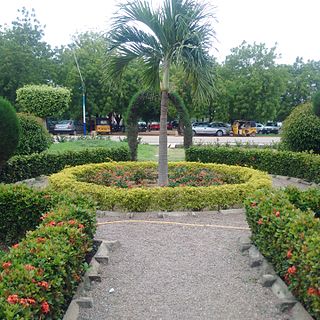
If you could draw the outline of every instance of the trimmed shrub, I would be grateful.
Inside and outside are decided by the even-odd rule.
[[[301,151],[312,151],[316,153],[320,153],[320,118],[313,113],[312,106],[309,102],[308,104],[301,105],[295,108],[284,122],[282,129],[282,141],[285,147],[289,150],[298,152]]]
[[[108,149],[104,148],[86,149],[82,151],[72,152],[68,152],[53,154],[46,153],[34,154],[26,156],[13,156],[0,171],[0,182],[10,183],[36,177],[43,175],[48,175],[62,170],[67,166],[74,166],[89,163],[99,163],[109,161],[129,161],[130,157],[128,147],[123,147],[112,148]]]
[[[95,231],[95,211],[91,203],[84,198],[62,196],[55,209],[41,217],[43,221],[35,231],[28,232],[25,239],[13,246],[7,254],[0,257],[0,318],[9,320],[18,319],[61,319],[86,267],[85,256],[91,249],[93,235]]]
[[[313,97],[312,102],[313,108],[313,112],[314,112],[316,116],[320,117],[320,91],[318,91]]]
[[[254,243],[259,249],[262,254],[271,262],[277,272],[289,286],[294,295],[302,302],[310,313],[316,319],[320,319],[320,292],[319,288],[320,276],[320,223],[319,219],[315,218],[315,213],[305,207],[309,207],[308,202],[302,203],[298,201],[291,203],[293,193],[299,194],[298,199],[311,199],[315,191],[319,196],[319,190],[309,190],[305,192],[291,189],[278,191],[262,190],[257,191],[245,201],[246,212],[247,220],[252,232],[252,239]],[[310,207],[314,204],[310,203]]]
[[[54,87],[46,85],[27,85],[17,90],[17,102],[21,112],[30,113],[43,119],[50,116],[60,116],[66,111],[71,100],[71,92],[69,89],[60,87]]]
[[[0,120],[1,118],[0,125],[0,168],[6,160],[8,160],[15,151],[19,143],[20,129],[19,123],[14,109],[10,102],[0,96]]]
[[[37,118],[31,115],[23,114],[17,114],[21,128],[21,133],[18,147],[15,153],[17,155],[28,155],[34,153],[39,153],[48,149],[52,142],[51,137],[47,131],[41,123],[41,119],[37,119]]]
[[[0,185],[0,210],[1,214],[0,235],[0,242],[10,245],[17,242],[24,237],[27,231],[35,229],[40,222],[40,217],[52,207],[51,197],[46,192],[38,192],[21,185]]]
[[[308,181],[312,181],[316,183],[320,183],[320,156],[314,154],[285,151],[281,151],[270,149],[240,148],[216,146],[194,146],[186,149],[186,161],[198,161],[206,163],[222,163],[232,165],[247,166],[273,174],[295,177],[303,179]]]
[[[210,169],[218,173],[234,176],[240,183],[205,187],[156,187],[150,188],[146,187],[127,189],[113,187],[109,187],[81,181],[87,175],[91,173],[96,173],[104,169],[115,169],[119,166],[126,167],[127,170],[146,170],[151,167],[156,168],[157,164],[154,162],[124,162],[122,163],[111,163],[93,164],[75,167],[66,169],[61,172],[50,177],[50,182],[53,187],[58,190],[67,190],[73,193],[86,194],[91,196],[97,203],[101,209],[110,210],[144,211],[151,210],[192,210],[215,209],[240,205],[248,191],[271,186],[271,181],[267,174],[252,169],[233,166],[181,162],[173,163],[169,163],[169,168],[175,166],[183,166],[191,168],[198,167]]]

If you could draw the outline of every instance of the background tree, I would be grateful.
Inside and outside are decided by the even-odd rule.
[[[172,65],[176,64],[181,66],[195,88],[195,93],[203,98],[208,98],[205,94],[209,92],[212,85],[212,77],[208,52],[214,33],[211,24],[213,16],[207,5],[191,0],[165,0],[160,8],[156,9],[151,8],[149,3],[137,0],[121,5],[113,22],[112,29],[108,38],[110,42],[108,69],[110,77],[118,77],[131,61],[138,60],[144,68],[142,76],[145,83],[161,90],[159,152],[158,185],[167,185],[168,179],[167,134],[167,118],[170,71]]]
[[[276,46],[270,49],[266,48],[265,44],[255,44],[251,45],[243,42],[240,46],[231,50],[231,54],[227,57],[222,67],[218,69],[219,73],[217,79],[218,95],[216,100],[218,105],[223,106],[230,119],[243,119],[264,121],[269,120],[273,120],[276,116],[276,111],[280,103],[280,98],[285,88],[282,70],[276,66],[275,61],[277,57],[276,50]]]
[[[277,119],[281,121],[285,119],[291,112],[295,107],[306,102],[311,100],[311,98],[320,88],[320,61],[309,61],[306,63],[303,62],[303,59],[298,57],[293,65],[286,65],[282,66],[283,70],[286,74],[285,78],[286,82],[286,88],[284,93],[281,97],[280,105],[277,111]]]
[[[20,132],[20,128],[16,113],[11,103],[2,97],[0,97],[0,120],[1,118],[0,125],[0,167],[6,162],[15,151],[17,147],[19,142]]]
[[[6,98],[14,104],[16,97],[16,90],[24,85],[34,83],[34,84],[49,83],[54,79],[55,73],[55,67],[53,58],[54,54],[49,45],[42,40],[44,34],[44,30],[42,26],[36,18],[34,10],[30,13],[25,7],[18,11],[20,16],[13,21],[10,27],[0,27],[0,95]]]

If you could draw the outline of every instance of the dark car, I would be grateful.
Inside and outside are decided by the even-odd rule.
[[[140,121],[138,123],[138,131],[141,132],[146,132],[147,130],[147,126],[146,122]]]
[[[78,133],[82,133],[83,131],[83,126],[81,122],[80,121],[72,120],[62,120],[55,124],[55,125],[53,133],[56,134],[70,134],[74,135]]]

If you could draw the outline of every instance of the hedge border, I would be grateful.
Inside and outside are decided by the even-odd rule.
[[[175,162],[169,163],[169,166],[190,166],[205,167],[210,168],[219,172],[233,174],[240,177],[243,183],[217,186],[201,187],[176,187],[134,188],[130,189],[114,188],[77,181],[77,176],[89,171],[97,171],[106,168],[113,168],[117,166],[125,166],[131,169],[139,168],[156,167],[158,163],[152,162],[120,162],[118,163],[108,163],[85,165],[66,169],[56,174],[50,176],[49,180],[52,187],[58,190],[67,190],[73,193],[87,194],[93,197],[97,202],[100,209],[109,210],[118,210],[138,212],[156,210],[166,211],[183,210],[202,210],[206,209],[213,210],[240,205],[244,199],[247,193],[263,187],[271,187],[271,179],[267,174],[253,169],[233,166],[184,162]]]
[[[0,170],[0,182],[11,183],[44,175],[47,175],[61,171],[67,166],[75,166],[90,163],[98,163],[110,161],[130,161],[130,156],[128,147],[122,146],[121,147],[103,148],[86,149],[82,151],[70,151],[56,154],[52,154],[45,152],[37,154],[36,153],[28,156],[15,156],[9,159],[7,163]]]
[[[320,190],[316,188],[303,191],[291,187],[284,190],[258,190],[245,201],[246,214],[248,223],[252,232],[252,240],[259,250],[271,263],[276,271],[285,281],[294,295],[302,302],[309,313],[317,319],[320,319],[320,267],[319,263],[320,255],[320,220],[315,217],[315,213],[308,208],[314,206],[314,194],[320,195]],[[293,198],[299,199],[300,195],[305,195],[300,199],[304,201],[292,201]]]
[[[85,198],[62,196],[55,209],[42,216],[42,222],[36,230],[28,232],[24,239],[11,247],[9,252],[0,258],[0,318],[9,320],[18,319],[60,319],[76,289],[86,268],[84,261],[85,255],[91,250],[96,224],[95,210],[91,202]]]
[[[320,155],[286,151],[282,151],[271,149],[238,148],[234,147],[210,146],[194,146],[186,149],[186,161],[199,161],[205,163],[220,163],[232,165],[247,166],[273,174],[299,178],[311,182],[320,183]]]

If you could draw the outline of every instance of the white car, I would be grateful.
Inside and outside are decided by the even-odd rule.
[[[192,127],[193,135],[214,135],[218,136],[229,135],[230,129],[222,124],[223,123],[213,123],[215,122],[203,125],[193,125]]]
[[[264,125],[260,123],[256,123],[256,126],[257,134],[262,133],[263,129],[264,129]]]

